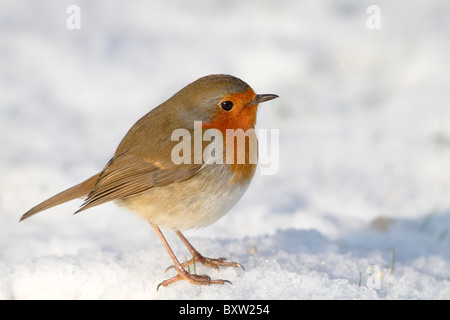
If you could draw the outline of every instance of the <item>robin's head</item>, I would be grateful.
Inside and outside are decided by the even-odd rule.
[[[271,94],[256,94],[248,84],[238,78],[228,75],[217,74],[203,77],[190,84],[178,92],[172,99],[177,102],[179,115],[185,120],[192,121],[203,121],[203,128],[216,128],[224,131],[227,129],[236,129],[240,128],[246,130],[250,128],[254,128],[256,121],[256,116],[258,104],[278,97],[277,95]]]

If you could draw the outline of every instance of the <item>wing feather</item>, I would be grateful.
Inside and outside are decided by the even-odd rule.
[[[132,154],[125,153],[111,160],[102,172],[94,188],[89,194],[87,198],[77,213],[87,209],[110,201],[137,195],[154,187],[159,187],[185,180],[189,178],[199,171],[202,166],[201,164],[182,164],[176,165],[170,161],[164,162],[141,158]]]

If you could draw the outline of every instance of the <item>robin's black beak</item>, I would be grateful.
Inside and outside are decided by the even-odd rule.
[[[253,104],[257,104],[271,100],[279,97],[278,95],[272,94],[258,94],[252,101],[251,103]]]

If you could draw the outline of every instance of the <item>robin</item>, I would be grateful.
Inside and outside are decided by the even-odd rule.
[[[183,279],[198,285],[223,284],[228,280],[213,280],[207,275],[191,274],[184,269],[195,262],[217,269],[222,266],[243,267],[236,262],[226,262],[224,258],[214,259],[203,257],[189,242],[179,230],[202,227],[211,224],[227,213],[243,195],[255,174],[256,163],[249,163],[249,146],[245,145],[245,161],[240,163],[235,161],[223,161],[219,163],[208,163],[194,158],[195,152],[191,154],[191,160],[176,164],[173,160],[173,149],[179,142],[171,138],[174,131],[178,129],[184,129],[191,133],[200,128],[194,127],[201,122],[201,133],[211,129],[223,134],[223,153],[233,149],[237,153],[236,142],[226,138],[226,133],[231,129],[254,130],[258,104],[279,97],[273,94],[256,94],[248,84],[232,75],[205,75],[182,89],[165,102],[152,110],[135,123],[121,141],[114,155],[101,172],[35,206],[21,217],[20,222],[37,213],[76,198],[85,197],[85,201],[76,213],[110,201],[114,202],[137,214],[150,224],[164,245],[174,264],[177,275],[160,283],[157,288],[168,285]],[[173,229],[191,253],[193,258],[183,263],[179,262],[162,233],[159,226]],[[207,141],[201,141],[202,152],[208,146]]]

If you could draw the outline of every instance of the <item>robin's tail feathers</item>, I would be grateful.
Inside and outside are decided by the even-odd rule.
[[[31,209],[27,212],[20,218],[19,222],[24,220],[35,214],[50,208],[61,204],[74,199],[87,196],[92,189],[94,189],[96,183],[101,173],[95,175],[81,183],[70,188],[48,199],[36,206]]]

